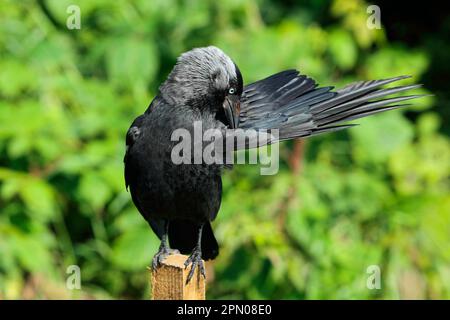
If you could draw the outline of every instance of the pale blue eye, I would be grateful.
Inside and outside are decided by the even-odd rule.
[[[229,94],[233,95],[235,93],[235,89],[234,88],[230,88],[229,90]]]

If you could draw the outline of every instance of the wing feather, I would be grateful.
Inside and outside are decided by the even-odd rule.
[[[354,125],[344,125],[340,123],[378,113],[407,106],[406,104],[396,104],[396,103],[421,97],[425,95],[412,95],[396,97],[386,97],[420,87],[422,85],[409,85],[383,89],[382,86],[410,77],[402,76],[379,80],[361,81],[350,84],[341,89],[333,91],[333,87],[319,87],[314,80],[294,70],[286,70],[254,83],[245,86],[241,99],[240,128],[245,129],[279,129],[279,140],[283,140],[309,136],[348,128]]]

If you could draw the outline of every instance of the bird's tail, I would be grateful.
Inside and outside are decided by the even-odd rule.
[[[196,245],[197,243],[198,229],[198,225],[192,222],[185,220],[172,220],[169,225],[169,237],[170,247],[173,249],[177,249],[183,254],[190,254]],[[203,227],[201,244],[202,254],[202,258],[205,260],[210,260],[215,258],[219,252],[218,244],[213,232],[210,222],[206,222]]]

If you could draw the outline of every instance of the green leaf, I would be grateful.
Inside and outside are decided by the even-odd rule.
[[[112,249],[112,254],[111,259],[117,266],[125,270],[144,270],[151,262],[152,257],[157,251],[159,242],[155,236],[151,234],[150,227],[144,226],[128,230],[114,242]]]
[[[37,234],[33,234],[25,235],[18,232],[14,232],[9,239],[9,243],[12,248],[15,255],[25,269],[31,272],[50,274],[54,269],[52,266],[52,259],[51,252],[44,242],[39,240]]]
[[[332,31],[329,37],[329,49],[331,53],[332,57],[338,66],[343,70],[347,70],[351,69],[355,65],[358,53],[356,45],[350,33],[342,29],[337,29]]]
[[[107,67],[108,73],[111,78],[118,86],[131,88],[134,84],[146,85],[154,76],[159,67],[156,50],[151,39],[131,37],[110,40],[107,47],[106,56]]]
[[[391,111],[373,117],[357,120],[361,125],[350,130],[351,135],[355,140],[355,144],[354,155],[357,161],[366,162],[380,162],[384,161],[396,150],[411,142],[413,138],[414,134],[412,125],[402,116],[400,111]]]
[[[56,201],[52,187],[43,181],[31,178],[24,178],[22,182],[22,186],[20,192],[23,199],[27,207],[30,212],[30,216],[41,220],[46,221],[50,220],[54,218],[57,210]]]
[[[80,183],[79,188],[79,192],[81,200],[86,202],[95,210],[101,209],[105,205],[107,201],[110,197],[112,193],[110,188],[99,174],[93,172],[89,172],[89,173],[83,176]]]

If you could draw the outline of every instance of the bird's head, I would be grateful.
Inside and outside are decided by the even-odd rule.
[[[238,128],[240,105],[240,97],[243,91],[243,81],[241,73],[235,63],[221,50],[213,46],[203,48],[197,48],[182,54],[177,60],[177,63],[169,75],[167,80],[161,85],[160,90],[161,95],[167,100],[176,105],[183,104],[206,111],[213,112],[221,120],[232,128]]]

